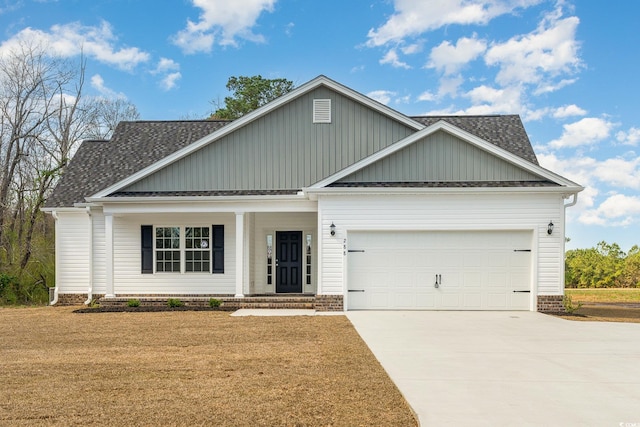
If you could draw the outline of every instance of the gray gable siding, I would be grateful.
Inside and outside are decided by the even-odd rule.
[[[320,87],[308,93],[242,127],[122,190],[126,192],[238,190],[263,190],[298,189],[309,186],[366,157],[412,134],[415,130],[325,87]],[[313,124],[313,99],[332,99],[332,122],[328,124]]]
[[[471,144],[443,131],[438,131],[371,165],[340,180],[341,183],[402,182],[439,182],[516,181],[544,181],[544,179],[497,157]]]

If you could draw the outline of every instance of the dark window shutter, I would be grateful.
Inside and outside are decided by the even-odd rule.
[[[217,274],[224,273],[224,225],[213,225],[212,228],[212,273]]]
[[[144,274],[153,274],[153,226],[149,225],[141,225],[141,272]]]

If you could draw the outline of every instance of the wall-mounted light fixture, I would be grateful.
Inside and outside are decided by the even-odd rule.
[[[331,236],[335,236],[336,232],[336,227],[334,223],[332,221],[332,224],[330,226],[330,232]]]
[[[547,231],[548,235],[551,235],[553,233],[554,225],[552,221],[550,221],[548,225],[548,227]]]

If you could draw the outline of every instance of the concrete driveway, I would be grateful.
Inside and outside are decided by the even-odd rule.
[[[379,312],[348,312],[347,316],[416,412],[422,426],[464,425],[469,426],[609,426],[640,427],[640,324],[581,322],[569,321],[533,312]]]

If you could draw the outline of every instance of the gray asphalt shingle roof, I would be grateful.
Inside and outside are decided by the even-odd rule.
[[[147,121],[121,122],[117,127],[110,141],[84,141],[74,156],[53,192],[47,200],[45,207],[69,207],[85,201],[84,199],[114,184],[226,125],[230,121],[216,121]]]
[[[46,208],[67,207],[84,202],[86,198],[110,186],[143,169],[226,125],[230,121],[204,121],[149,121],[121,122],[116,129],[111,141],[86,141],[82,143],[53,192],[45,203]],[[508,151],[534,164],[539,165],[519,116],[515,115],[493,116],[433,116],[411,117],[417,121],[428,126],[440,120],[444,120],[459,128]]]
[[[427,127],[441,120],[445,121],[461,129],[510,152],[536,165],[539,165],[525,129],[518,115],[487,115],[483,116],[430,116],[412,117],[412,119],[421,123]]]

